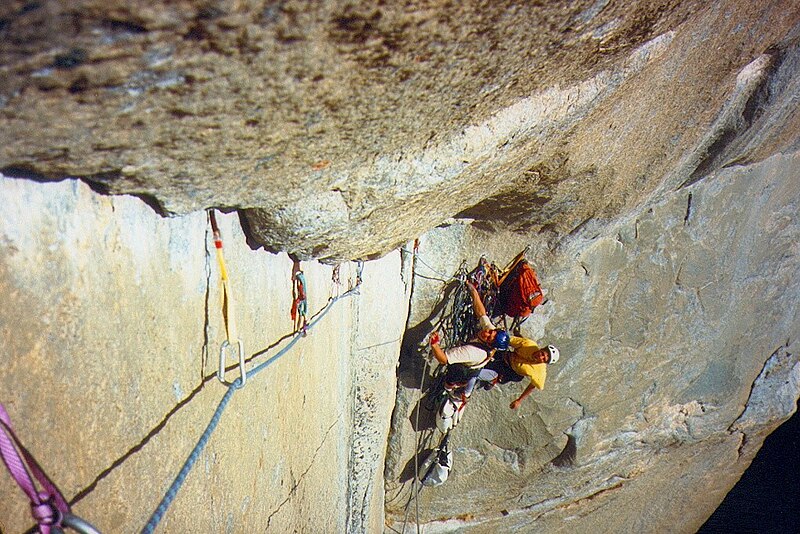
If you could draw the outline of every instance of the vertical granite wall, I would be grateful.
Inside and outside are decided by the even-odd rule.
[[[800,152],[772,157],[756,164],[726,168],[693,185],[673,190],[627,217],[595,230],[587,229],[556,248],[536,235],[520,236],[483,233],[468,225],[455,225],[430,232],[422,239],[412,304],[410,328],[401,359],[398,394],[386,470],[388,520],[397,528],[410,517],[413,525],[417,508],[426,532],[540,531],[545,532],[695,532],[742,474],[768,433],[793,413],[800,390],[797,338],[800,331]],[[474,394],[458,427],[450,435],[455,458],[450,479],[442,487],[422,489],[418,503],[412,499],[413,451],[430,448],[440,440],[418,388],[428,350],[423,336],[438,323],[442,281],[433,279],[455,271],[461,259],[486,256],[505,263],[527,244],[533,246],[528,256],[539,272],[549,300],[523,326],[523,335],[561,348],[561,360],[549,368],[546,386],[514,412],[507,407],[523,390],[525,384],[510,384]]]
[[[208,424],[226,389],[214,376],[221,342],[225,339],[218,267],[205,212],[165,220],[134,196],[101,197],[79,181],[42,183],[0,177],[3,205],[0,215],[0,341],[0,399],[12,417],[20,437],[74,505],[75,512],[106,532],[139,532]],[[401,278],[399,252],[365,264],[359,294],[336,301],[326,316],[283,357],[252,378],[231,399],[207,445],[159,527],[160,532],[266,532],[375,531],[383,527],[382,468],[393,397],[398,348],[407,316],[407,287]],[[236,214],[219,215],[237,325],[251,369],[287,345],[291,332],[292,260],[248,247]],[[357,264],[341,263],[338,286],[332,281],[333,267],[303,261],[308,287],[310,316],[356,282]],[[5,473],[0,476],[0,523],[3,532],[22,532],[32,524],[26,499]]]

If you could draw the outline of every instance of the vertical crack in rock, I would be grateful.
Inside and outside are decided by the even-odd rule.
[[[287,496],[267,518],[267,528],[269,528],[271,520],[293,496],[303,481],[305,476],[311,469],[314,465],[319,452],[325,444],[329,436],[331,431],[341,420],[342,414],[340,413],[332,424],[327,429],[319,445],[316,449],[307,467],[293,483],[291,488]]]
[[[411,273],[410,280],[405,283],[407,288],[406,293],[408,296],[408,302],[406,307],[408,311],[406,314],[406,324],[405,330],[411,327],[411,313],[412,309],[411,304],[414,300],[414,286],[417,274],[417,255],[412,252],[411,255],[411,259],[407,262],[409,263],[408,270]],[[405,266],[406,262],[404,260],[401,265]],[[402,342],[400,351],[402,351]],[[404,246],[402,250],[406,250]]]
[[[381,434],[377,429],[382,424],[377,418],[377,407],[380,403],[379,397],[382,392],[376,391],[371,383],[380,370],[375,367],[381,363],[370,358],[370,353],[357,357],[358,364],[352,373],[353,385],[351,392],[352,403],[350,412],[352,433],[350,439],[350,455],[348,461],[348,478],[346,512],[346,531],[351,532],[363,532],[369,530],[371,511],[369,504],[376,490],[374,481],[375,467],[378,463],[385,443]],[[360,317],[360,309],[356,307],[350,345],[355,347],[358,340],[358,334],[361,330]],[[354,352],[363,352],[402,341],[398,338],[373,344],[368,346],[354,348]]]
[[[358,434],[358,408],[357,403],[358,397],[358,378],[359,370],[356,368],[355,372],[351,371],[350,376],[352,383],[350,394],[351,401],[350,414],[350,426],[353,431],[350,435],[350,453],[347,466],[349,475],[347,481],[345,515],[346,527],[349,532],[353,524],[364,523],[364,509],[357,512],[355,502],[361,501],[355,494],[360,491],[359,484],[354,475],[359,463],[356,450],[360,436]],[[359,307],[356,306],[353,319],[353,326],[350,331],[350,345],[351,349],[356,346],[359,323]],[[368,482],[363,494],[365,498],[370,489]]]
[[[401,249],[401,265],[400,276],[408,292],[409,285],[411,288],[411,292],[413,292],[413,288],[416,256],[413,251],[409,251],[406,244]]]
[[[174,406],[157,425],[152,428],[144,438],[115,460],[112,463],[109,467],[105,469],[87,486],[76,494],[69,502],[70,505],[74,505],[90,494],[96,487],[98,483],[109,475],[127,460],[146,446],[150,441],[154,437],[162,431],[169,421],[176,413],[190,402],[204,387],[209,380],[213,379],[213,375],[203,379],[199,385],[187,396]]]
[[[209,351],[208,347],[209,343],[210,315],[209,303],[211,283],[211,252],[209,248],[209,231],[208,224],[206,224],[205,237],[205,261],[206,289],[204,299],[204,318],[203,337],[200,376],[203,380],[204,374],[208,360]]]
[[[688,225],[692,207],[692,193],[689,193],[688,195],[686,211],[685,216],[683,220],[684,222],[684,226]]]

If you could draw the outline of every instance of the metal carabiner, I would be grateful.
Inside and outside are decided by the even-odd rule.
[[[238,389],[244,387],[247,378],[245,368],[245,353],[243,344],[241,340],[236,340],[235,342],[238,346],[239,365],[240,373],[240,378],[231,382],[226,382],[225,377],[226,348],[232,345],[228,340],[224,340],[220,348],[219,365],[217,375],[219,381],[228,386],[234,386]]]
[[[61,525],[66,528],[73,530],[81,534],[101,534],[100,531],[88,522],[81,518],[70,513],[67,513],[62,515]],[[57,527],[52,527],[51,532],[55,534],[64,534],[64,529]]]

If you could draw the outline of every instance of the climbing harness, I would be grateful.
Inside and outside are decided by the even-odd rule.
[[[453,394],[449,391],[445,391],[441,396],[440,404],[436,416],[436,425],[440,432],[447,435],[457,425],[460,420],[467,402],[468,397],[461,395],[457,395]]]
[[[208,211],[213,234],[213,239],[220,272],[222,295],[222,302],[221,306],[226,332],[226,338],[220,346],[219,363],[217,374],[218,380],[227,386],[238,383],[237,388],[244,387],[246,382],[245,361],[245,352],[243,342],[238,338],[237,333],[228,273],[223,253],[223,245],[220,231],[217,223],[214,208]],[[237,347],[240,376],[233,382],[225,380],[226,354],[228,347]]]
[[[32,515],[38,525],[38,531],[42,534],[61,534],[64,526],[83,534],[99,534],[98,530],[86,521],[72,514],[69,505],[62,494],[33,457],[22,444],[15,434],[8,414],[4,406],[0,403],[0,457],[14,480],[30,500]],[[34,482],[34,477],[43,489],[38,491]]]

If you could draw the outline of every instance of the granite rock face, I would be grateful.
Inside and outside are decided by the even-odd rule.
[[[0,317],[0,396],[24,441],[83,515],[106,531],[136,532],[143,525],[208,423],[225,390],[213,377],[223,333],[219,273],[204,208],[219,207],[239,331],[253,369],[289,343],[292,263],[303,259],[313,313],[356,282],[358,266],[345,260],[366,259],[360,295],[340,300],[292,350],[237,392],[160,528],[167,532],[375,532],[399,528],[408,512],[430,532],[563,531],[695,531],[740,476],[768,433],[795,409],[798,396],[800,136],[800,4],[791,1],[747,2],[740,0],[404,3],[225,0],[161,2],[10,0],[0,4]],[[414,452],[436,442],[419,405],[425,335],[437,324],[442,284],[463,261],[508,260],[527,245],[550,299],[524,326],[524,334],[560,346],[563,360],[549,370],[547,386],[514,413],[507,406],[523,385],[478,393],[453,436],[456,464],[448,484],[411,500]],[[30,526],[28,505],[6,476],[0,476],[0,531],[22,532]],[[419,255],[396,249],[419,236]]]
[[[768,145],[747,155],[757,160],[794,142],[798,123],[796,105],[771,103],[765,116],[758,104],[776,97],[771,77],[797,46],[800,7],[794,1],[638,1],[405,3],[264,1],[101,2],[97,0],[31,2],[12,0],[0,5],[0,171],[7,175],[49,177],[80,176],[104,191],[145,195],[166,213],[186,213],[211,206],[245,208],[249,236],[268,248],[331,261],[381,255],[458,213],[494,225],[553,232],[559,238],[588,220],[613,217],[641,203],[727,110],[731,130],[769,121],[772,134],[754,136]],[[708,140],[696,158],[697,165],[721,157],[727,137]],[[740,70],[763,55],[760,71],[744,89],[734,83]],[[742,107],[724,107],[740,90]]]
[[[219,269],[204,212],[165,220],[137,198],[100,196],[76,180],[49,184],[0,177],[4,208],[0,217],[0,291],[4,304],[0,313],[1,364],[0,397],[16,426],[19,436],[74,506],[74,511],[105,532],[140,532],[207,426],[227,389],[215,379],[220,346],[226,335],[221,310]],[[253,377],[231,397],[217,427],[159,526],[161,532],[244,532],[329,531],[374,532],[383,526],[382,468],[393,398],[384,394],[394,389],[397,348],[407,316],[406,286],[401,279],[398,252],[365,266],[360,294],[341,299],[291,350]],[[233,317],[248,360],[248,371],[266,362],[287,345],[292,329],[292,262],[288,257],[249,249],[235,215],[218,215],[231,287]],[[341,264],[338,285],[332,281],[332,267],[304,261],[310,316],[357,281],[357,265]],[[0,477],[0,530],[9,533],[24,532],[32,523],[26,498],[4,471]],[[237,378],[236,351],[228,351],[228,381]],[[375,306],[380,307],[382,321],[372,320]]]
[[[797,177],[800,154],[796,153],[717,172],[704,180],[679,189],[597,233],[586,233],[557,249],[537,248],[537,236],[530,236],[531,258],[543,279],[548,300],[523,326],[523,335],[561,348],[561,360],[549,368],[547,385],[514,413],[507,405],[520,394],[525,384],[505,384],[490,392],[477,391],[449,440],[455,452],[454,468],[445,486],[421,491],[418,504],[411,497],[414,451],[433,448],[442,436],[432,425],[430,404],[419,389],[427,349],[421,337],[438,325],[443,282],[430,279],[431,272],[454,272],[464,251],[496,257],[497,234],[484,234],[468,226],[453,226],[429,233],[420,245],[419,276],[415,281],[409,332],[401,359],[398,396],[387,462],[387,514],[395,526],[403,522],[409,501],[413,521],[417,504],[426,532],[488,532],[507,531],[588,532],[697,531],[750,462],[766,435],[795,411],[800,388],[800,359],[798,353],[800,274],[800,181]],[[509,236],[507,245],[523,245]]]

